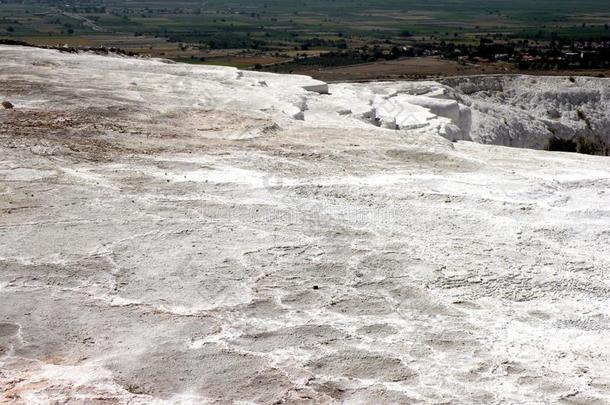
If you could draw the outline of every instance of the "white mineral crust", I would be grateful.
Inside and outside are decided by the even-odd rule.
[[[0,99],[12,102],[14,109],[0,110],[0,404],[107,404],[298,403],[604,404],[610,402],[610,160],[606,157],[543,151],[551,136],[607,144],[609,135],[609,80],[513,77],[459,78],[435,82],[327,84],[306,78],[111,56],[0,46]]]

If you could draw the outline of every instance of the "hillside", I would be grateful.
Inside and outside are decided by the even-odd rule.
[[[610,305],[610,161],[608,157],[543,151],[554,138],[608,148],[608,79],[508,77],[457,79],[440,82],[406,82],[328,85],[304,76],[286,76],[122,57],[0,46],[0,100],[13,104],[0,113],[0,403],[196,404],[241,401],[255,403],[605,403],[610,401]]]

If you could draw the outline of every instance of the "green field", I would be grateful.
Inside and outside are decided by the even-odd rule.
[[[76,1],[67,6],[66,2],[52,1],[30,2],[26,1],[13,3],[4,1],[0,6],[0,33],[4,36],[43,36],[68,34],[73,35],[97,35],[103,31],[115,34],[162,35],[184,42],[213,42],[222,48],[266,45],[281,48],[313,37],[336,40],[347,37],[384,39],[397,36],[402,30],[418,35],[456,36],[455,34],[500,32],[514,36],[546,34],[575,37],[610,35],[604,25],[610,22],[610,9],[606,1],[594,0],[575,1],[571,0],[508,1],[442,0],[434,2],[417,0],[360,1],[342,0],[327,1],[315,0],[257,0],[245,2],[203,1]],[[76,15],[88,19],[102,29],[97,31]]]
[[[211,51],[225,50],[260,55],[279,59],[304,51],[320,51],[388,46],[429,41],[474,44],[484,35],[515,40],[588,39],[610,39],[610,10],[607,0],[486,0],[383,0],[255,0],[230,2],[219,0],[200,1],[196,0],[166,1],[76,0],[72,2],[52,0],[4,0],[0,5],[0,38],[17,39],[38,44],[98,45],[119,47],[199,63],[221,63],[224,59],[216,55],[209,58]]]

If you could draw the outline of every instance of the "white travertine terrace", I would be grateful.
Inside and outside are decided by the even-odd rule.
[[[582,137],[603,147],[608,141],[608,81],[603,79],[504,77],[446,79],[442,82],[327,84],[302,76],[287,76],[92,54],[70,54],[32,48],[0,46],[0,98],[16,106],[0,115],[0,403],[33,404],[60,403],[174,404],[227,403],[608,403],[610,399],[610,161],[606,157],[542,151],[551,135],[567,139]]]

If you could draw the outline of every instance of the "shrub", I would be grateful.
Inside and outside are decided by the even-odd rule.
[[[549,140],[547,150],[551,151],[570,152],[577,152],[577,144],[572,140],[568,140],[554,137]]]
[[[596,144],[589,141],[585,138],[581,136],[578,140],[578,147],[577,149],[578,153],[592,155],[597,155],[601,154],[601,148]]]

